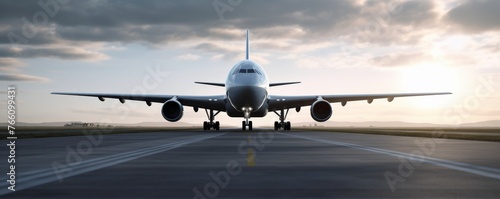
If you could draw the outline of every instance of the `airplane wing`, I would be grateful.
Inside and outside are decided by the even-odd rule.
[[[330,103],[336,103],[340,102],[344,106],[350,101],[354,101],[367,100],[368,103],[370,103],[375,99],[387,99],[390,103],[394,98],[399,97],[426,96],[433,95],[440,95],[453,94],[449,92],[441,92],[437,93],[405,93],[383,94],[357,94],[335,95],[322,95],[300,96],[280,96],[270,95],[268,104],[269,106],[269,111],[275,111],[277,110],[293,108],[305,106],[309,106],[320,98],[327,101]]]
[[[286,85],[295,84],[302,83],[300,82],[281,82],[279,83],[270,83],[269,85],[270,87],[279,86]]]
[[[117,94],[95,93],[74,93],[58,92],[54,92],[50,94],[63,95],[83,96],[90,97],[97,97],[100,101],[104,101],[106,97],[107,98],[118,99],[122,104],[126,101],[124,100],[144,101],[149,107],[152,102],[157,103],[163,103],[175,97],[183,106],[198,107],[198,108],[209,109],[220,111],[225,111],[225,95],[203,96],[195,96],[173,95],[159,95],[143,94],[145,95],[137,94]]]
[[[225,83],[220,83],[206,82],[196,82],[194,83],[208,85],[214,86],[225,87]]]

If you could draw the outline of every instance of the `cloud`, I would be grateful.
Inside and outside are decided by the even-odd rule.
[[[294,61],[295,65],[299,67],[308,68],[330,68],[355,67],[359,67],[366,66],[367,54],[362,54],[351,56],[345,53],[332,53],[325,56],[320,56],[297,54],[288,54],[284,56],[280,57],[280,59],[288,59]]]
[[[29,81],[40,82],[44,82],[49,81],[47,78],[34,76],[22,74],[0,74],[0,81]]]
[[[438,14],[435,9],[436,6],[433,1],[428,0],[424,1],[419,0],[417,1],[402,1],[400,8],[399,13],[394,14],[391,22],[400,25],[417,28],[422,27],[431,27],[436,24],[438,18]]]
[[[0,24],[5,27],[0,30],[0,44],[19,45],[46,45],[63,44],[65,41],[60,38],[55,29],[55,25],[48,26],[44,26],[38,25],[39,26],[31,25],[26,25],[20,22],[19,23],[15,20],[2,23],[0,20]],[[28,35],[25,35],[25,31],[29,33]]]
[[[106,1],[101,1],[97,4],[93,1],[71,1],[67,4],[61,5],[53,17],[50,17],[49,21],[66,26],[76,26],[113,27],[120,26],[124,24],[143,24],[147,23],[156,24],[168,22],[184,23],[208,21],[217,16],[213,9],[211,2],[202,2],[193,0],[179,1],[167,1],[155,0],[143,2],[138,2],[131,0],[110,0]],[[1,21],[9,21],[21,19],[23,17],[31,19],[34,14],[41,11],[47,13],[37,2],[22,2],[0,1],[0,15]],[[185,11],[192,11],[196,15]]]
[[[434,1],[407,0],[369,1],[349,1],[345,0],[329,1],[303,1],[299,0],[249,1],[233,6],[231,11],[223,12],[224,20],[220,21],[218,14],[211,1],[186,0],[182,1],[170,1],[152,0],[144,2],[129,0],[109,0],[107,1],[73,1],[61,7],[54,17],[50,17],[46,26],[35,26],[39,33],[29,40],[29,45],[72,42],[137,42],[149,45],[161,45],[177,41],[182,41],[202,38],[232,40],[239,40],[241,34],[236,30],[252,29],[256,38],[267,39],[296,39],[305,43],[318,42],[341,36],[349,36],[355,40],[358,33],[369,34],[369,43],[394,44],[400,42],[418,42],[418,38],[425,35],[425,30],[438,29],[439,8]],[[475,19],[485,19],[480,21],[489,27],[500,22],[494,21],[499,17],[496,11],[500,3],[496,1],[469,1],[458,6],[447,13],[453,21],[469,27],[479,26]],[[5,28],[0,29],[1,36],[11,32],[21,35],[22,28],[25,24],[20,18],[32,19],[33,14],[44,10],[36,3],[29,1],[17,1],[11,2],[1,1],[0,6],[0,22]],[[1,37],[0,43],[11,43],[6,37]],[[407,35],[415,37],[408,40]]]
[[[198,44],[195,46],[191,48],[195,50],[200,50],[206,52],[217,54],[219,55],[218,58],[223,59],[231,59],[235,57],[244,57],[244,47],[239,47],[227,44],[225,44],[218,42],[213,42],[215,43],[209,42],[205,42]]]
[[[479,33],[487,31],[496,31],[500,30],[500,12],[497,11],[500,10],[500,1],[494,0],[482,0],[478,1],[465,1],[451,10],[444,16],[445,20],[450,22],[458,29],[466,32],[473,33]]]
[[[0,58],[0,72],[9,72],[16,71],[18,66],[22,66],[23,64],[22,62],[17,59],[11,58]]]
[[[9,58],[7,57],[16,58],[56,58],[66,60],[86,60],[90,61],[101,60],[108,58],[105,54],[76,47],[27,47],[29,46],[21,47],[4,47],[0,47],[0,58],[2,57]]]
[[[189,54],[182,54],[184,55],[180,55],[176,58],[183,60],[196,60],[200,59],[200,56],[199,55]]]
[[[479,110],[475,112],[475,115],[490,116],[499,116],[500,114],[500,110],[498,109],[490,109],[486,110],[482,109],[483,110]]]
[[[106,1],[72,1],[59,9],[55,16],[49,17],[46,25],[31,25],[20,19],[24,17],[31,23],[34,14],[44,10],[34,1],[0,1],[0,57],[21,59],[43,57],[71,60],[102,60],[107,58],[100,48],[91,48],[92,44],[103,43],[110,45],[135,43],[155,48],[165,48],[170,47],[199,50],[213,59],[230,59],[242,57],[244,52],[241,47],[245,29],[251,29],[252,44],[262,52],[283,51],[290,53],[303,53],[335,48],[348,48],[350,54],[358,54],[374,48],[397,46],[412,46],[421,47],[422,43],[433,42],[429,35],[448,31],[465,30],[470,32],[498,30],[500,22],[496,21],[500,16],[496,14],[500,4],[496,1],[466,1],[461,4],[449,3],[451,10],[446,12],[442,2],[413,0],[363,1],[338,0],[334,1],[305,1],[299,0],[247,1],[231,7],[231,11],[224,12],[224,21],[220,20],[219,16],[211,1],[184,0],[176,1],[150,0],[145,2],[129,0],[110,0]],[[371,61],[382,66],[392,66],[414,62],[428,57],[423,56],[417,57],[402,54],[398,55],[374,57]],[[37,31],[35,36],[16,46],[21,51],[13,51],[12,46],[7,47],[11,42],[7,36],[10,32],[21,36],[25,27],[30,27]],[[192,56],[181,55],[180,59],[199,59]],[[309,62],[324,62],[314,58],[310,58]],[[349,63],[349,61],[339,61],[335,58],[338,63]],[[446,29],[450,25],[457,29]]]
[[[400,54],[394,54],[379,56],[375,57],[370,60],[373,64],[380,66],[388,67],[403,66],[413,65],[422,62],[434,59],[430,56],[423,53],[402,53]]]
[[[152,0],[144,2],[140,2],[129,0],[109,0],[107,1],[73,1],[61,7],[55,16],[50,18],[47,27],[36,26],[39,33],[28,41],[31,45],[42,44],[76,42],[118,42],[125,43],[136,42],[154,46],[161,46],[174,42],[194,40],[202,38],[206,40],[220,40],[231,41],[240,40],[243,30],[252,29],[252,37],[267,40],[282,41],[291,39],[295,41],[293,45],[303,45],[308,44],[312,46],[317,43],[333,40],[344,35],[352,41],[360,38],[356,35],[369,34],[367,42],[386,45],[401,42],[418,43],[418,37],[425,35],[421,30],[435,26],[437,18],[434,2],[430,1],[402,1],[398,0],[384,1],[350,1],[346,0],[328,1],[275,0],[271,1],[248,1],[232,7],[232,11],[223,12],[224,20],[220,21],[218,14],[211,1],[186,0],[182,1],[168,1]],[[0,3],[0,23],[11,27],[0,32],[4,33],[10,32],[21,34],[23,25],[21,18],[26,16],[29,20],[33,14],[43,10],[35,3],[27,1]],[[5,36],[0,43],[9,43]],[[412,38],[406,38],[406,34],[411,34]]]
[[[289,37],[291,32],[285,29],[275,28],[277,26],[298,28],[310,34],[308,38],[318,38],[310,36],[329,34],[338,30],[342,30],[341,26],[348,25],[361,12],[361,8],[350,1],[324,1],[308,2],[297,0],[285,1],[288,5],[284,6],[283,1],[269,1],[263,2],[247,1],[234,8],[235,12],[226,12],[224,21],[220,21],[216,10],[211,1],[197,1],[193,0],[177,1],[164,1],[154,0],[143,2],[110,0],[98,5],[89,1],[72,1],[66,5],[61,6],[55,16],[50,18],[46,29],[41,26],[34,26],[38,31],[35,37],[29,39],[29,44],[45,44],[68,41],[101,42],[145,42],[149,44],[164,44],[169,42],[196,38],[235,39],[240,39],[236,32],[227,29],[236,29],[243,30],[248,28],[256,30],[256,36],[265,38]],[[3,30],[1,35],[12,32],[22,36],[22,27],[26,24],[20,18],[32,19],[33,14],[43,10],[36,3],[23,1],[14,2],[0,2],[0,24],[9,25],[10,29]],[[4,43],[11,43],[4,37],[0,41]],[[257,33],[258,29],[262,29],[261,33]],[[259,10],[259,14],[254,13]]]

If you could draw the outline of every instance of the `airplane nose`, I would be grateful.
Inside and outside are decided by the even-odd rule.
[[[252,112],[258,110],[263,103],[263,99],[264,101],[266,96],[265,94],[265,90],[263,88],[247,86],[240,86],[242,87],[237,87],[233,88],[228,91],[228,94],[231,100],[231,104],[232,102],[235,107],[238,107],[238,109],[243,111],[242,107],[243,108],[247,109],[245,110],[252,109],[248,111]]]

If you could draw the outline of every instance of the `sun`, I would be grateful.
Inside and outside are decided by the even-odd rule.
[[[422,65],[418,65],[403,69],[401,76],[401,87],[407,92],[453,92],[457,87],[458,83],[458,77],[455,71],[448,67],[431,64],[424,64]],[[448,103],[450,103],[450,97],[442,96],[430,96],[428,97],[422,97],[411,99],[412,103],[419,108],[437,108],[442,107]]]

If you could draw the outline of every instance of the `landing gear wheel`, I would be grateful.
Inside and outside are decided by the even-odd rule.
[[[279,130],[280,126],[280,125],[276,120],[274,123],[274,129],[275,131]]]
[[[245,131],[246,129],[246,125],[245,121],[242,121],[242,130]]]
[[[208,124],[209,123],[205,121],[204,123],[203,121],[203,130],[209,130]]]
[[[220,129],[220,125],[219,121],[216,121],[214,127],[214,129],[218,131]]]
[[[291,129],[291,124],[288,120],[288,122],[286,122],[285,126],[285,130],[286,130],[290,131]]]
[[[252,121],[249,121],[248,126],[248,130],[250,130],[251,131],[253,127],[252,128],[253,124],[252,126]]]

